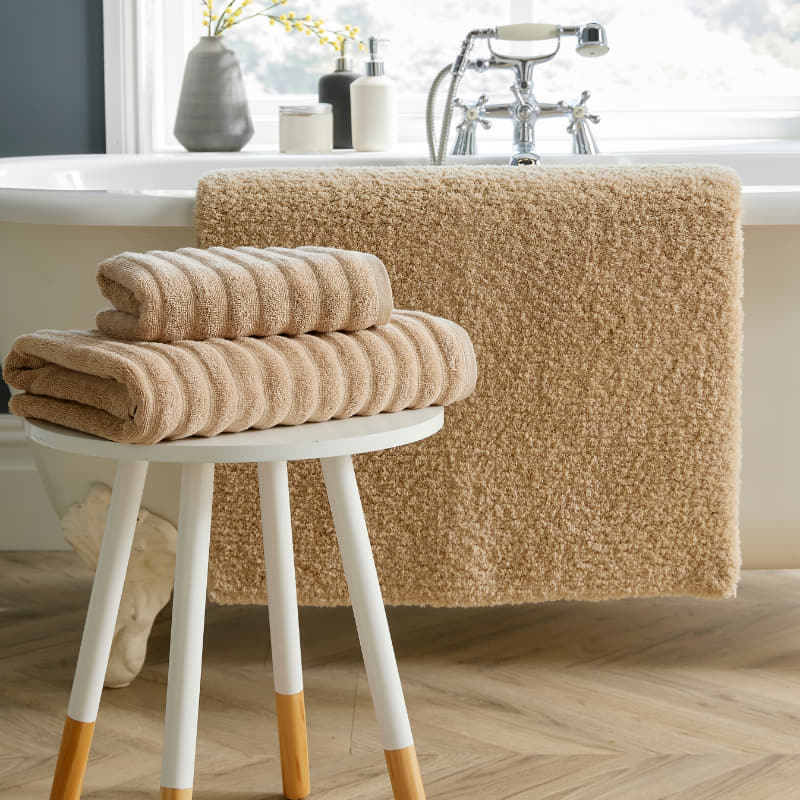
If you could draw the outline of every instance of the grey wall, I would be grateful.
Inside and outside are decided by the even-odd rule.
[[[103,63],[102,0],[25,0],[23,4],[2,2],[4,22],[0,28],[0,156],[105,152]]]
[[[23,4],[2,2],[4,21],[0,29],[0,157],[31,155],[105,152],[102,0],[25,0]],[[0,414],[7,411],[8,388],[0,380]]]

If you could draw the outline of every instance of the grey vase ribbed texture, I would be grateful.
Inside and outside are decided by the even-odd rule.
[[[239,151],[253,136],[253,127],[237,56],[218,36],[203,37],[187,56],[174,130],[175,137],[188,151]]]

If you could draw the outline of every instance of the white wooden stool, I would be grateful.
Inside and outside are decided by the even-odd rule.
[[[182,473],[161,783],[161,800],[189,800],[192,794],[196,740],[214,473],[214,463],[258,463],[275,690],[284,796],[293,800],[310,793],[300,646],[286,461],[320,459],[393,791],[396,800],[421,800],[424,791],[351,457],[355,453],[369,452],[406,444],[433,435],[444,424],[442,408],[427,408],[380,415],[144,445],[120,444],[42,422],[26,422],[26,434],[36,443],[63,451],[114,459],[119,462],[81,643],[50,800],[77,800],[80,794],[149,461],[182,463]]]

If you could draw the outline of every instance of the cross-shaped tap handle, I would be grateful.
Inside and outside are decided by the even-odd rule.
[[[464,121],[468,123],[478,123],[485,129],[491,128],[491,121],[485,118],[485,106],[488,102],[488,96],[483,93],[473,105],[464,102],[459,98],[454,99],[453,106],[463,110],[464,112]]]
[[[586,104],[589,99],[592,95],[586,88],[581,93],[581,98],[574,106],[563,102],[559,103],[561,109],[569,118],[569,125],[567,128],[567,133],[574,133],[576,125],[581,122],[591,122],[596,123],[600,122],[600,118],[595,114],[590,114]]]

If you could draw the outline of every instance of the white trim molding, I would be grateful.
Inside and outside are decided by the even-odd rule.
[[[140,125],[141,111],[139,87],[140,70],[139,65],[145,60],[139,50],[142,39],[140,34],[141,4],[138,0],[103,0],[104,56],[105,111],[106,121],[106,152],[117,154],[143,152],[143,144]]]
[[[36,465],[32,445],[24,434],[21,419],[11,414],[0,414],[0,506],[3,516],[0,525],[0,550],[40,550],[67,549],[60,531],[59,521],[52,507]]]
[[[10,414],[0,414],[0,472],[12,471],[36,471],[36,466],[30,444],[23,431],[23,420],[16,416]]]
[[[183,0],[103,0],[106,138],[106,151],[113,154],[148,153],[167,150],[178,144],[171,135],[172,122],[166,118],[169,110],[176,106],[186,54],[197,38],[191,26],[191,17]]]

